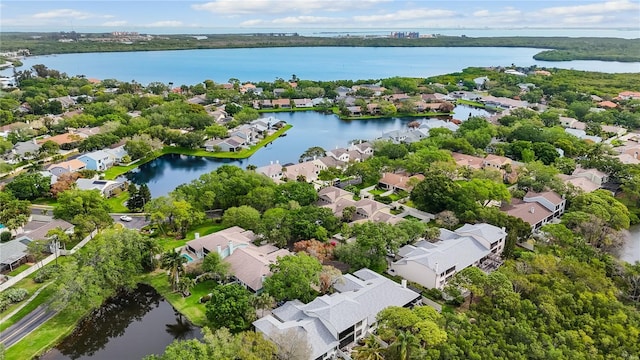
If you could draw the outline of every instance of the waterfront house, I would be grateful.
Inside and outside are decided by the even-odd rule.
[[[27,262],[29,257],[28,250],[28,244],[36,240],[48,240],[47,233],[51,230],[59,227],[68,234],[73,234],[74,226],[63,220],[55,220],[50,222],[41,222],[31,221],[26,225],[23,233],[17,234],[15,239],[4,243],[0,243],[0,271],[11,271],[22,264]],[[50,244],[48,249],[51,253],[55,252],[54,244]]]
[[[351,274],[344,275],[342,279],[334,284],[335,293],[319,297],[306,305],[298,300],[290,301],[273,310],[271,314],[255,321],[253,324],[257,332],[272,340],[281,339],[285,336],[303,337],[311,348],[310,359],[334,359],[338,352],[372,333],[376,327],[376,317],[380,311],[391,306],[408,307],[419,302],[421,295],[406,287],[406,282],[399,284],[368,269],[364,268]]]
[[[302,98],[304,99],[293,99],[294,105],[297,108],[310,108],[314,106],[314,104],[312,100],[307,98]]]
[[[47,171],[58,177],[66,173],[72,173],[86,169],[86,163],[78,159],[74,159],[66,161],[60,163],[52,164],[47,167]]]
[[[98,190],[103,197],[108,198],[116,195],[126,189],[126,182],[122,181],[100,180],[96,175],[93,179],[88,179],[80,178],[75,181],[77,190]]]
[[[245,140],[241,138],[236,136],[231,136],[233,137],[222,139],[214,139],[206,141],[204,145],[206,151],[215,152],[215,151],[230,152],[236,152],[242,150],[242,148],[246,146]]]
[[[429,289],[434,288],[442,290],[450,279],[457,273],[471,266],[476,266],[486,271],[491,271],[498,267],[501,263],[499,256],[504,250],[507,235],[505,228],[501,228],[485,223],[479,224],[466,224],[462,227],[454,231],[441,228],[438,238],[433,242],[422,240],[413,245],[406,245],[400,249],[395,259],[390,265],[388,273],[417,283]]]
[[[272,100],[273,107],[276,108],[291,108],[291,100],[287,98],[282,98],[284,99],[276,99]]]
[[[361,116],[362,114],[362,110],[360,106],[351,106],[347,107],[348,112],[349,110],[350,116]]]

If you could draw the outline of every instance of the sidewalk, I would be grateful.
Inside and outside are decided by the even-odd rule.
[[[19,306],[10,313],[5,316],[1,319],[0,318],[0,323],[4,322],[5,321],[13,316],[32,301],[39,293],[51,284],[54,282],[52,281],[37,289],[39,290],[35,291],[30,298],[26,300]]]

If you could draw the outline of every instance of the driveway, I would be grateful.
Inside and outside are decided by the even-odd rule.
[[[143,227],[149,224],[149,221],[147,221],[145,215],[135,214],[126,214],[126,215],[132,218],[132,221],[127,222],[120,220],[120,216],[125,215],[125,214],[111,214],[110,215],[114,220],[114,222],[123,225],[125,228],[139,230]]]

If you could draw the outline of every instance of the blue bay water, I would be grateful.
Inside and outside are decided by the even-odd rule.
[[[68,54],[24,58],[24,69],[39,64],[73,75],[83,75],[89,78],[105,79],[109,78],[124,81],[135,81],[144,84],[156,81],[178,85],[193,85],[208,79],[218,82],[227,82],[229,78],[236,78],[242,81],[272,81],[277,78],[289,79],[293,73],[302,79],[316,80],[365,79],[379,79],[395,76],[426,77],[460,71],[468,67],[508,66],[512,65],[572,69],[613,73],[640,72],[640,63],[628,63],[593,61],[547,62],[534,60],[533,56],[541,49],[519,48],[437,48],[301,47],[297,48],[271,48],[225,49],[135,52]],[[6,70],[1,74],[10,75],[12,70]]]

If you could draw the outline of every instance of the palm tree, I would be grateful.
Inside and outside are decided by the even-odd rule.
[[[268,309],[272,309],[276,304],[274,298],[267,293],[263,292],[260,294],[255,296],[252,300],[253,306],[257,309],[255,310],[260,309],[261,310],[261,314],[260,318],[264,316],[264,311]]]
[[[161,260],[161,268],[168,270],[169,279],[173,289],[175,292],[180,281],[180,275],[184,273],[184,269],[183,264],[187,261],[185,257],[181,256],[177,251],[170,250],[162,255]]]
[[[380,343],[375,337],[376,336],[371,335],[365,339],[364,345],[360,346],[354,348],[353,356],[355,360],[384,360],[384,347]]]
[[[177,285],[177,288],[184,298],[191,295],[190,290],[193,286],[195,286],[196,281],[194,279],[186,277],[182,277],[179,281]]]
[[[404,331],[399,333],[394,343],[389,347],[393,354],[395,354],[394,358],[401,360],[409,360],[411,355],[412,349],[418,346],[418,341],[415,335],[408,331]]]

